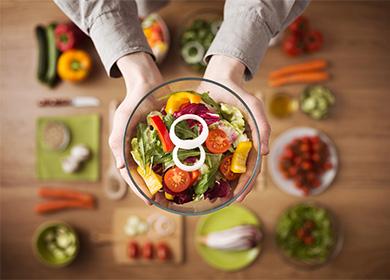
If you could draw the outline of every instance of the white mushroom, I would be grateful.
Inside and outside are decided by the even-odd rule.
[[[80,165],[79,166],[79,161],[74,158],[75,157],[68,157],[64,159],[63,158],[62,164],[62,168],[65,173],[74,173],[78,169]]]
[[[75,158],[78,161],[83,161],[87,160],[90,156],[90,149],[86,146],[82,144],[78,144],[80,145],[75,145],[71,150],[71,157]]]

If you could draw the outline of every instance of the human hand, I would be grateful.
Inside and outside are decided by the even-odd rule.
[[[109,143],[116,162],[116,166],[119,170],[123,178],[135,194],[143,200],[147,204],[151,204],[138,190],[131,181],[125,166],[125,161],[123,151],[124,134],[128,120],[135,107],[142,97],[148,93],[153,88],[161,84],[163,81],[162,77],[155,63],[149,54],[139,52],[141,53],[134,53],[123,57],[118,60],[117,64],[123,76],[126,86],[126,96],[115,112],[111,134],[109,138]],[[149,190],[145,190],[144,193],[148,194]]]
[[[258,143],[256,138],[253,139],[254,143],[253,147],[257,152],[260,145],[261,149],[261,155],[267,155],[269,151],[269,146],[268,146],[271,129],[266,116],[262,100],[247,92],[243,87],[243,81],[245,66],[239,61],[233,58],[220,55],[215,55],[211,57],[204,75],[205,79],[213,80],[226,86],[239,95],[248,106],[252,112],[259,128],[261,143]],[[228,95],[224,92],[213,91],[212,96],[221,101],[232,104],[237,102],[233,96]],[[235,190],[235,194],[239,193],[244,187],[250,178],[249,172],[248,172],[241,175],[237,186]],[[242,201],[253,188],[255,184],[255,180],[253,180],[244,193],[241,194],[237,201]],[[256,157],[248,157],[248,169],[251,170],[255,167]],[[249,120],[248,121],[252,131],[252,135],[256,135],[254,123]],[[207,91],[207,83],[201,83],[199,90],[202,91]],[[255,176],[257,176],[260,172],[260,168],[257,168]]]

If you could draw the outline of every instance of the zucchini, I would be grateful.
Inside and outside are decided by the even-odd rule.
[[[38,55],[37,72],[37,76],[38,80],[44,83],[45,81],[47,71],[48,61],[47,39],[45,26],[44,27],[40,25],[35,28],[35,33],[37,41],[38,47]]]
[[[47,69],[45,79],[46,83],[51,87],[52,87],[56,84],[57,80],[57,63],[59,52],[56,46],[55,39],[55,33],[54,33],[56,25],[57,24],[53,23],[46,28],[47,46],[48,59],[47,64]]]

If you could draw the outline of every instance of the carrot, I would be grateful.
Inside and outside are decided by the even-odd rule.
[[[274,79],[270,79],[269,82],[269,86],[273,87],[277,87],[289,84],[300,83],[312,83],[324,81],[329,79],[329,75],[327,72],[321,71],[319,72],[304,72],[291,75]]]
[[[328,64],[326,60],[322,59],[314,59],[316,60],[311,60],[303,63],[291,65],[286,66],[274,71],[270,72],[269,79],[275,79],[284,76],[298,73],[324,69]]]
[[[93,196],[90,194],[76,191],[67,189],[57,188],[42,187],[38,189],[38,195],[42,197],[43,198],[55,198],[70,199],[83,201],[88,202],[93,202]]]
[[[92,209],[94,205],[92,201],[70,200],[55,200],[51,201],[40,203],[35,207],[35,212],[39,214],[44,214],[59,211],[64,209],[79,208]]]

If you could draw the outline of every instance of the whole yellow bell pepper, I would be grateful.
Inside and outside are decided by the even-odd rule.
[[[237,173],[245,173],[246,171],[246,163],[248,155],[252,147],[252,142],[250,141],[243,141],[245,142],[240,142],[237,146],[236,150],[234,151],[230,168],[232,172]]]
[[[200,103],[202,98],[198,95],[190,92],[178,92],[173,94],[172,94],[167,101],[166,108],[165,106],[165,111],[170,114],[172,114],[180,109],[181,106],[186,103]]]
[[[92,64],[89,54],[82,50],[71,49],[62,53],[58,60],[57,71],[59,77],[63,80],[74,82],[78,82],[83,80],[89,75]]]
[[[162,182],[162,177],[154,172],[150,167],[151,166],[146,166],[146,168],[145,169],[139,166],[138,165],[137,170],[137,171],[143,179],[151,194],[153,195],[156,193],[163,187]]]

